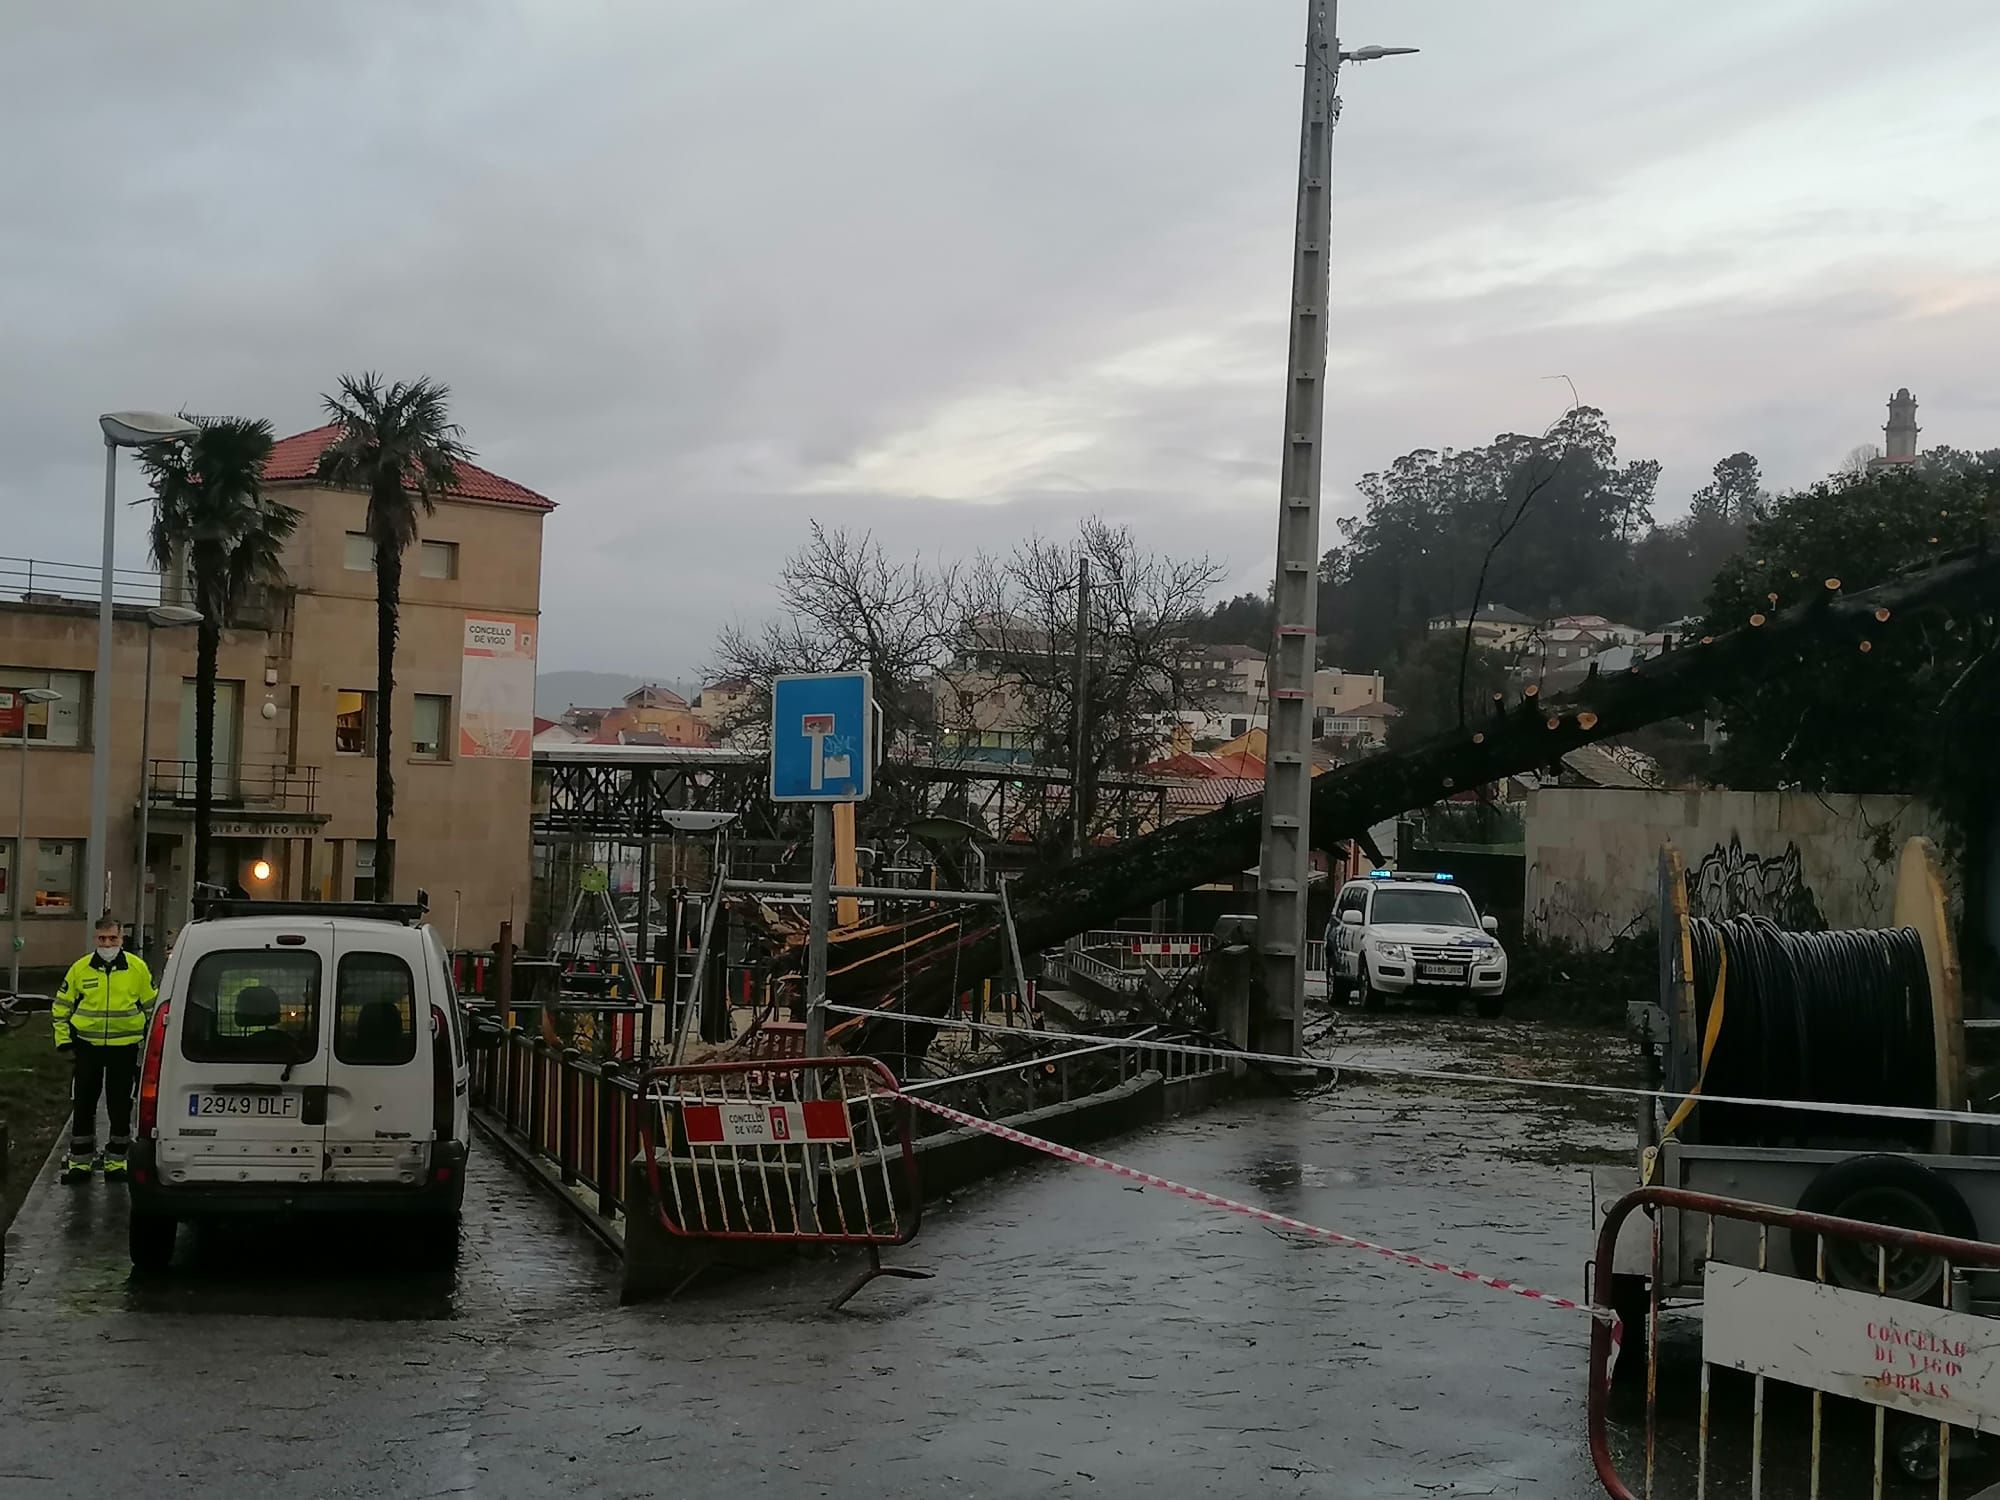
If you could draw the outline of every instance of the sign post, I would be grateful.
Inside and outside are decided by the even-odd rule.
[[[779,677],[774,680],[770,764],[772,801],[813,803],[813,837],[805,1051],[808,1058],[819,1057],[824,1050],[828,931],[830,916],[833,854],[833,804],[863,801],[871,794],[875,755],[872,686],[866,671]]]

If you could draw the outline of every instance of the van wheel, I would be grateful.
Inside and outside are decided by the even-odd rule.
[[[428,1217],[421,1221],[418,1244],[420,1252],[426,1264],[442,1268],[454,1265],[459,1255],[461,1219],[457,1211]]]
[[[1884,1153],[1852,1157],[1827,1167],[1810,1183],[1797,1204],[1801,1211],[1969,1239],[1977,1236],[1975,1220],[1963,1199],[1944,1177],[1906,1155]],[[1879,1278],[1887,1296],[1912,1301],[1934,1300],[1945,1269],[1939,1257],[1891,1248],[1879,1266],[1875,1248],[1858,1242],[1830,1238],[1825,1241],[1826,1280],[1849,1290],[1876,1292]],[[1790,1247],[1796,1271],[1813,1280],[1820,1238],[1806,1229],[1793,1230]]]
[[[178,1226],[177,1220],[169,1216],[133,1210],[128,1218],[128,1244],[130,1259],[136,1272],[157,1272],[167,1269],[173,1257]]]

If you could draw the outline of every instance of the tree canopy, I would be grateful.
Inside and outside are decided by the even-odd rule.
[[[1728,785],[1754,789],[1790,786],[1853,792],[1923,793],[1961,830],[1990,818],[1996,791],[1989,750],[2000,731],[2000,626],[1990,609],[1962,610],[1904,629],[1886,628],[1862,650],[1831,645],[1805,650],[1750,691],[1717,705],[1727,739],[1714,758],[1714,771]],[[1748,526],[1745,550],[1722,567],[1709,596],[1706,629],[1714,634],[1794,603],[1872,585],[1900,570],[1963,547],[1991,546],[2000,523],[2000,450],[1975,455],[1940,448],[1909,464],[1840,474],[1778,499]]]
[[[1503,434],[1482,448],[1414,451],[1359,480],[1366,511],[1338,523],[1341,539],[1322,559],[1319,630],[1325,642],[1324,660],[1362,670],[1392,660],[1400,645],[1421,633],[1428,618],[1498,601],[1535,617],[1577,610],[1623,612],[1632,600],[1632,545],[1649,524],[1660,465],[1651,459],[1621,463],[1604,413],[1580,405],[1541,435]]]

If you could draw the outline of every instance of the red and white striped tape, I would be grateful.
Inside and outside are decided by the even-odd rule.
[[[1079,1165],[1085,1165],[1277,1228],[1336,1245],[1370,1252],[1393,1262],[1420,1268],[1610,1323],[1615,1346],[1622,1334],[1619,1322],[1609,1310],[1592,1308],[1573,1299],[1535,1289],[1506,1278],[1490,1276],[1412,1252],[1389,1247],[1199,1189],[1101,1157],[1069,1147],[949,1107],[915,1094],[899,1093],[901,1099],[939,1117]]]

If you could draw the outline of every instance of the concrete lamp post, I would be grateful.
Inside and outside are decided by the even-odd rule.
[[[133,951],[143,958],[146,931],[145,878],[149,832],[150,784],[150,711],[153,680],[154,634],[160,629],[182,628],[200,624],[204,617],[201,612],[184,606],[162,605],[148,610],[140,756],[140,792],[137,845],[133,891]]]
[[[196,424],[178,417],[145,411],[126,411],[103,414],[99,419],[105,447],[105,475],[97,664],[93,685],[91,805],[84,891],[86,917],[108,909],[107,840],[111,718],[110,714],[113,629],[115,501],[117,449],[139,448],[192,439],[201,431]]]
[[[11,919],[9,993],[18,996],[20,980],[20,956],[23,945],[20,929],[26,844],[25,827],[27,797],[29,736],[26,713],[24,707],[20,729],[16,835],[8,882],[9,907]],[[15,696],[27,703],[48,703],[60,701],[62,696],[59,692],[45,688],[15,689]]]
[[[1252,1015],[1246,1039],[1251,1050],[1298,1055],[1304,1052],[1305,986],[1312,841],[1311,792],[1318,607],[1318,581],[1330,266],[1332,136],[1341,111],[1337,90],[1340,66],[1413,53],[1415,48],[1376,46],[1342,51],[1337,38],[1335,0],[1308,0],[1285,405],[1273,598],[1272,645],[1266,668],[1268,715],[1258,868],[1257,929],[1263,1008]]]

